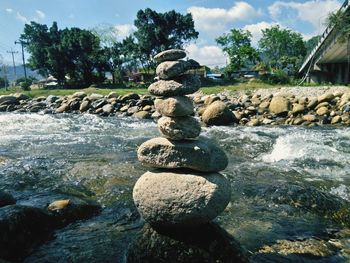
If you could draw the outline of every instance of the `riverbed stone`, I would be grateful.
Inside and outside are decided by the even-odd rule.
[[[66,103],[62,103],[60,107],[56,109],[56,113],[61,113],[65,112],[69,110],[69,105]]]
[[[312,114],[306,114],[308,115],[304,115],[302,118],[303,120],[309,122],[313,122],[317,120],[316,116]]]
[[[139,119],[146,119],[150,118],[150,113],[148,111],[142,110],[143,111],[139,111],[133,114],[133,116]]]
[[[198,121],[194,118],[189,116],[185,117],[168,117],[164,116],[158,120],[158,128],[163,136],[169,139],[176,140],[191,139],[195,138],[199,136],[201,131],[201,127]]]
[[[305,106],[301,104],[293,104],[292,112],[295,114],[297,114],[301,113],[305,111]]]
[[[318,102],[320,103],[325,102],[329,102],[333,100],[335,96],[334,95],[333,93],[325,93],[318,97]]]
[[[4,95],[0,96],[0,105],[9,105],[18,104],[17,98],[15,96],[9,95]]]
[[[82,112],[84,112],[88,110],[90,105],[90,101],[88,100],[83,101],[80,105],[80,106],[79,110]]]
[[[341,116],[337,115],[338,116],[334,116],[331,121],[331,124],[336,124],[341,122],[342,120]]]
[[[186,116],[190,115],[194,113],[194,109],[192,100],[188,97],[184,96],[173,96],[175,97],[171,97],[164,99],[156,99],[155,102],[155,106],[156,110],[164,116],[175,117],[179,117]]]
[[[287,114],[290,108],[290,101],[286,98],[282,96],[274,96],[271,101],[269,107],[270,112],[274,113],[278,115],[283,115]]]
[[[218,173],[209,173],[202,177],[202,174],[183,172],[146,172],[136,183],[133,190],[133,198],[138,210],[146,221],[155,226],[190,226],[207,223],[212,220],[222,212],[230,201],[231,191],[230,183],[225,177]]]
[[[160,63],[166,61],[175,61],[186,57],[186,53],[184,50],[178,49],[171,49],[158,53],[155,57],[154,55],[154,60],[158,63]]]
[[[202,115],[202,120],[205,124],[209,126],[214,125],[226,125],[235,122],[237,122],[237,120],[232,112],[227,106],[224,102],[218,101],[214,101],[216,102],[211,103],[204,111]]]
[[[148,89],[151,94],[158,96],[170,97],[173,96],[179,96],[191,94],[199,90],[200,86],[200,80],[198,76],[190,75],[185,75],[181,78],[177,78],[176,80],[160,80],[150,85]]]
[[[159,137],[158,138],[154,138],[145,142],[139,147],[137,152],[139,161],[146,166],[158,168],[166,168],[170,169],[185,168],[203,172],[217,172],[225,169],[228,164],[228,160],[226,154],[217,146],[209,141],[200,140],[192,141],[171,141],[165,138]]]
[[[322,107],[318,109],[317,109],[316,113],[318,113],[316,114],[320,116],[327,115],[329,114],[329,111],[327,107]]]
[[[2,191],[0,191],[0,207],[6,206],[9,205],[15,204],[16,202],[15,198],[10,194]]]

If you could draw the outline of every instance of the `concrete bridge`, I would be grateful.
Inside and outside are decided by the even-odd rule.
[[[328,27],[321,36],[319,42],[304,62],[299,71],[300,74],[307,75],[307,81],[317,83],[330,82],[336,84],[350,84],[350,72],[347,58],[348,42],[342,43],[338,42],[339,34],[333,27]],[[349,0],[346,0],[340,9],[342,11],[350,12],[350,5]]]

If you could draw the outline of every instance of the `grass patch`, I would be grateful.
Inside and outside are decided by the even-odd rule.
[[[0,95],[7,95],[18,92],[22,93],[34,98],[35,97],[45,96],[46,97],[50,95],[63,96],[70,95],[74,93],[79,91],[83,91],[88,94],[95,93],[103,95],[107,95],[111,92],[115,92],[120,95],[124,95],[133,92],[141,95],[145,94],[149,94],[147,88],[113,88],[115,89],[107,88],[97,88],[73,89],[36,89],[28,91],[23,91],[18,87],[16,88],[12,88],[9,90],[5,90],[4,88],[0,88]],[[247,83],[226,84],[208,85],[209,86],[203,85],[200,90],[205,94],[217,94],[224,91],[227,91],[232,93],[238,91],[245,91],[248,93],[252,92],[257,89],[278,88],[290,86],[294,85],[273,85],[260,82],[249,82]],[[309,86],[302,86],[299,88],[303,89],[303,87],[318,87],[321,85]]]

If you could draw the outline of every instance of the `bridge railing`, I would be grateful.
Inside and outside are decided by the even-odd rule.
[[[314,49],[312,51],[304,62],[300,69],[299,68],[299,73],[301,73],[308,64],[319,50],[322,45],[326,39],[330,34],[332,31],[334,27],[335,26],[328,26],[323,33],[320,38],[318,43]],[[339,11],[343,11],[348,9],[350,7],[349,4],[349,0],[346,0],[343,4],[339,10]]]

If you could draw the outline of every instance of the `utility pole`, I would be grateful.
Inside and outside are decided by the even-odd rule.
[[[7,51],[8,54],[9,52],[12,56],[13,64],[14,74],[16,79],[16,69],[14,57],[15,56],[13,55],[18,53],[18,51],[13,51],[11,47],[11,51]]]
[[[15,41],[15,44],[21,44],[22,50],[22,55],[23,65],[25,77],[25,80],[27,80],[27,75],[25,63],[24,50],[24,45],[27,44],[27,43],[21,40],[17,41]]]
[[[5,87],[4,87],[6,91],[7,89],[7,80],[8,82],[7,75],[7,69],[5,65],[5,63],[2,67],[4,80]]]

